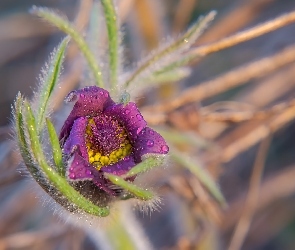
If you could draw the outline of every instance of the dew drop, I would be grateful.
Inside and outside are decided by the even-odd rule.
[[[127,116],[130,112],[130,110],[128,109],[127,110],[126,108],[125,113]]]
[[[161,146],[161,150],[164,154],[168,153],[169,149],[170,148],[166,145],[162,145],[164,146]]]
[[[143,119],[141,114],[137,114],[136,117],[138,120],[142,120]]]
[[[75,169],[72,167],[68,170],[73,171]]]
[[[154,131],[152,130],[151,130],[148,132],[152,135],[154,135]]]
[[[86,170],[86,174],[88,175],[92,175],[92,172],[90,170]]]
[[[85,98],[85,94],[80,94],[81,99],[82,98]]]
[[[73,173],[72,173],[68,176],[72,179],[75,179],[76,177],[77,176]]]
[[[143,130],[143,127],[139,127],[136,132],[138,136],[138,134]]]
[[[146,146],[152,147],[154,145],[154,141],[149,139],[148,139],[146,143],[148,145]]]

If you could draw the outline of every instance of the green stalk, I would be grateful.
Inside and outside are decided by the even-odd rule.
[[[37,162],[47,177],[50,182],[54,185],[56,189],[79,208],[90,214],[101,217],[105,217],[109,214],[109,210],[107,207],[103,208],[99,207],[95,205],[80,194],[71,186],[68,183],[66,179],[62,177],[49,166],[46,161],[39,139],[36,128],[36,121],[30,106],[28,102],[25,102],[24,105],[26,112],[26,119],[28,131],[30,138],[30,142],[32,150]]]
[[[110,77],[111,89],[115,91],[116,90],[117,80],[118,69],[119,45],[119,31],[117,23],[117,17],[114,5],[112,0],[101,0],[102,6],[103,6],[107,29],[108,37],[109,58],[110,62]]]
[[[40,132],[43,126],[44,120],[45,115],[49,99],[55,86],[56,86],[61,69],[64,57],[65,50],[68,42],[70,38],[65,38],[58,47],[57,49],[52,56],[52,58],[48,70],[46,70],[48,73],[45,77],[44,81],[41,86],[40,89],[40,95],[37,97],[39,98],[38,103],[38,107],[36,121],[37,119],[37,124],[36,124],[38,132]]]
[[[52,11],[48,10],[49,9],[43,8],[33,7],[31,11],[31,13],[32,13],[44,19],[48,22],[55,26],[67,34],[74,40],[85,57],[88,63],[90,68],[93,72],[96,83],[99,87],[104,87],[101,70],[95,58],[88,45],[84,39],[79,33],[68,21]]]
[[[174,53],[178,53],[186,49],[191,44],[195,41],[204,30],[209,22],[213,19],[216,13],[215,11],[211,11],[207,16],[199,18],[199,19],[196,24],[191,27],[186,33],[174,41],[174,42],[167,46],[157,53],[156,53],[148,60],[138,67],[125,83],[126,88],[127,87],[138,78],[141,73],[146,70],[151,66],[155,64],[163,58],[168,55],[170,55]]]
[[[28,169],[34,177],[36,174],[37,170],[33,164],[32,165],[32,160],[33,158],[29,149],[29,145],[26,139],[25,132],[24,120],[23,115],[23,99],[19,93],[18,95],[15,104],[15,115],[16,125],[15,123],[16,129],[16,134],[18,139],[18,143],[20,150],[20,152]]]
[[[48,117],[46,120],[49,137],[51,143],[53,156],[54,161],[57,168],[58,173],[63,177],[65,176],[65,170],[64,165],[62,159],[62,151],[60,147],[58,136],[54,127],[52,123]]]

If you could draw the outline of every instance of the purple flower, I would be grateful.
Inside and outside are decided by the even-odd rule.
[[[110,97],[108,91],[98,87],[92,86],[69,93],[66,99],[67,102],[75,102],[74,107],[61,130],[60,137],[60,142],[65,156],[68,162],[66,174],[69,181],[77,181],[90,180],[102,190],[112,195],[117,194],[110,187],[110,182],[104,177],[104,173],[109,173],[117,175],[122,175],[129,171],[132,167],[141,162],[144,155],[151,154],[167,154],[169,149],[163,137],[147,126],[146,122],[139,111],[135,103],[130,102],[126,105],[120,104],[116,104]]]

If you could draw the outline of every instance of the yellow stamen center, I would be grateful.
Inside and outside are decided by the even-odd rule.
[[[89,162],[95,166],[97,170],[104,166],[111,165],[121,160],[132,152],[132,145],[131,145],[126,132],[125,129],[121,129],[121,133],[118,133],[116,136],[120,142],[120,147],[107,154],[102,155],[102,152],[99,152],[97,148],[92,144],[90,139],[93,138],[93,133],[92,128],[95,124],[94,120],[91,118],[88,123],[86,130],[86,145],[88,154]]]

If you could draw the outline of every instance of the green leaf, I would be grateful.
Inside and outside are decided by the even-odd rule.
[[[142,87],[149,87],[158,86],[162,84],[172,82],[176,82],[181,80],[189,76],[191,71],[190,70],[189,68],[179,68],[174,70],[158,73],[160,72],[155,72],[154,74],[149,76],[149,78],[145,79],[143,79],[144,82]]]
[[[62,151],[60,147],[58,136],[54,127],[49,118],[46,119],[47,127],[51,144],[52,148],[53,156],[54,161],[56,165],[58,173],[62,176],[64,177],[65,176],[65,172],[64,165],[62,159]]]
[[[44,69],[46,70],[46,74],[44,77],[43,82],[39,89],[37,99],[38,97],[38,108],[36,118],[37,122],[36,126],[39,133],[43,126],[45,119],[45,115],[47,108],[49,99],[52,93],[54,88],[57,84],[62,65],[67,44],[68,44],[69,38],[65,38],[60,44],[57,48],[52,54],[48,69]]]
[[[163,128],[156,127],[156,131],[164,137],[166,141],[167,141],[172,144],[177,144],[175,145],[182,147],[180,146],[197,147],[203,149],[208,147],[211,144],[204,139],[198,136],[194,133],[179,131],[175,129],[171,129],[167,127]]]
[[[66,179],[62,177],[50,167],[46,161],[39,139],[36,128],[36,123],[34,115],[28,102],[24,101],[24,106],[26,113],[26,120],[29,136],[31,148],[37,162],[51,184],[55,186],[55,188],[71,202],[84,211],[90,214],[95,215],[101,217],[106,217],[109,213],[109,209],[106,207],[99,207],[94,204],[87,199],[78,192],[71,186],[69,184]]]
[[[57,14],[53,11],[46,8],[39,8],[35,6],[31,9],[31,13],[32,13],[44,19],[51,24],[55,26],[70,36],[76,43],[86,59],[90,68],[92,71],[95,79],[98,86],[103,88],[104,87],[104,83],[103,83],[101,70],[95,58],[88,45],[84,39],[74,27],[64,18]]]
[[[149,74],[153,74],[156,71],[166,66],[170,62],[164,61],[163,65],[159,62],[165,58],[165,57],[169,56],[176,55],[180,58],[182,53],[190,47],[202,33],[205,29],[210,21],[213,19],[216,14],[216,11],[212,11],[204,17],[200,17],[196,24],[193,25],[190,29],[177,39],[159,51],[157,51],[149,58],[140,65],[130,76],[125,83],[126,87],[133,84],[140,76],[144,72],[149,72]],[[168,57],[169,61],[172,60]]]
[[[175,60],[173,60],[162,68],[158,69],[154,74],[161,74],[167,72],[174,72],[172,71],[179,69],[177,68],[182,68],[185,66],[186,66],[193,61],[194,61],[199,57],[195,55],[190,53],[191,52],[188,52],[184,54],[179,58],[178,58]]]
[[[110,73],[111,89],[115,90],[116,89],[118,73],[119,43],[119,30],[117,22],[117,17],[114,5],[112,0],[101,0],[102,6],[104,10],[104,13],[106,21],[107,30],[108,36],[109,56],[110,62]]]
[[[142,200],[149,200],[153,198],[154,196],[154,194],[152,192],[145,189],[140,188],[133,184],[129,182],[118,176],[107,173],[105,173],[106,178],[107,178],[114,184],[120,187],[129,192],[138,198]]]
[[[173,149],[174,150],[170,150],[171,157],[178,163],[189,170],[193,174],[197,177],[202,184],[206,187],[211,194],[222,206],[226,206],[226,201],[217,184],[211,177],[209,173],[190,158]]]
[[[36,176],[37,172],[37,169],[33,162],[34,157],[32,155],[31,150],[30,152],[29,142],[26,137],[26,126],[24,122],[25,122],[23,116],[23,103],[24,101],[20,93],[17,96],[15,103],[14,115],[15,117],[15,124],[17,140],[21,155],[26,165],[33,176]]]
[[[128,172],[124,175],[122,176],[124,179],[130,177],[134,176],[138,174],[146,172],[151,169],[155,167],[157,167],[163,164],[164,160],[164,156],[159,155],[153,155],[148,157],[140,163],[135,166]]]

